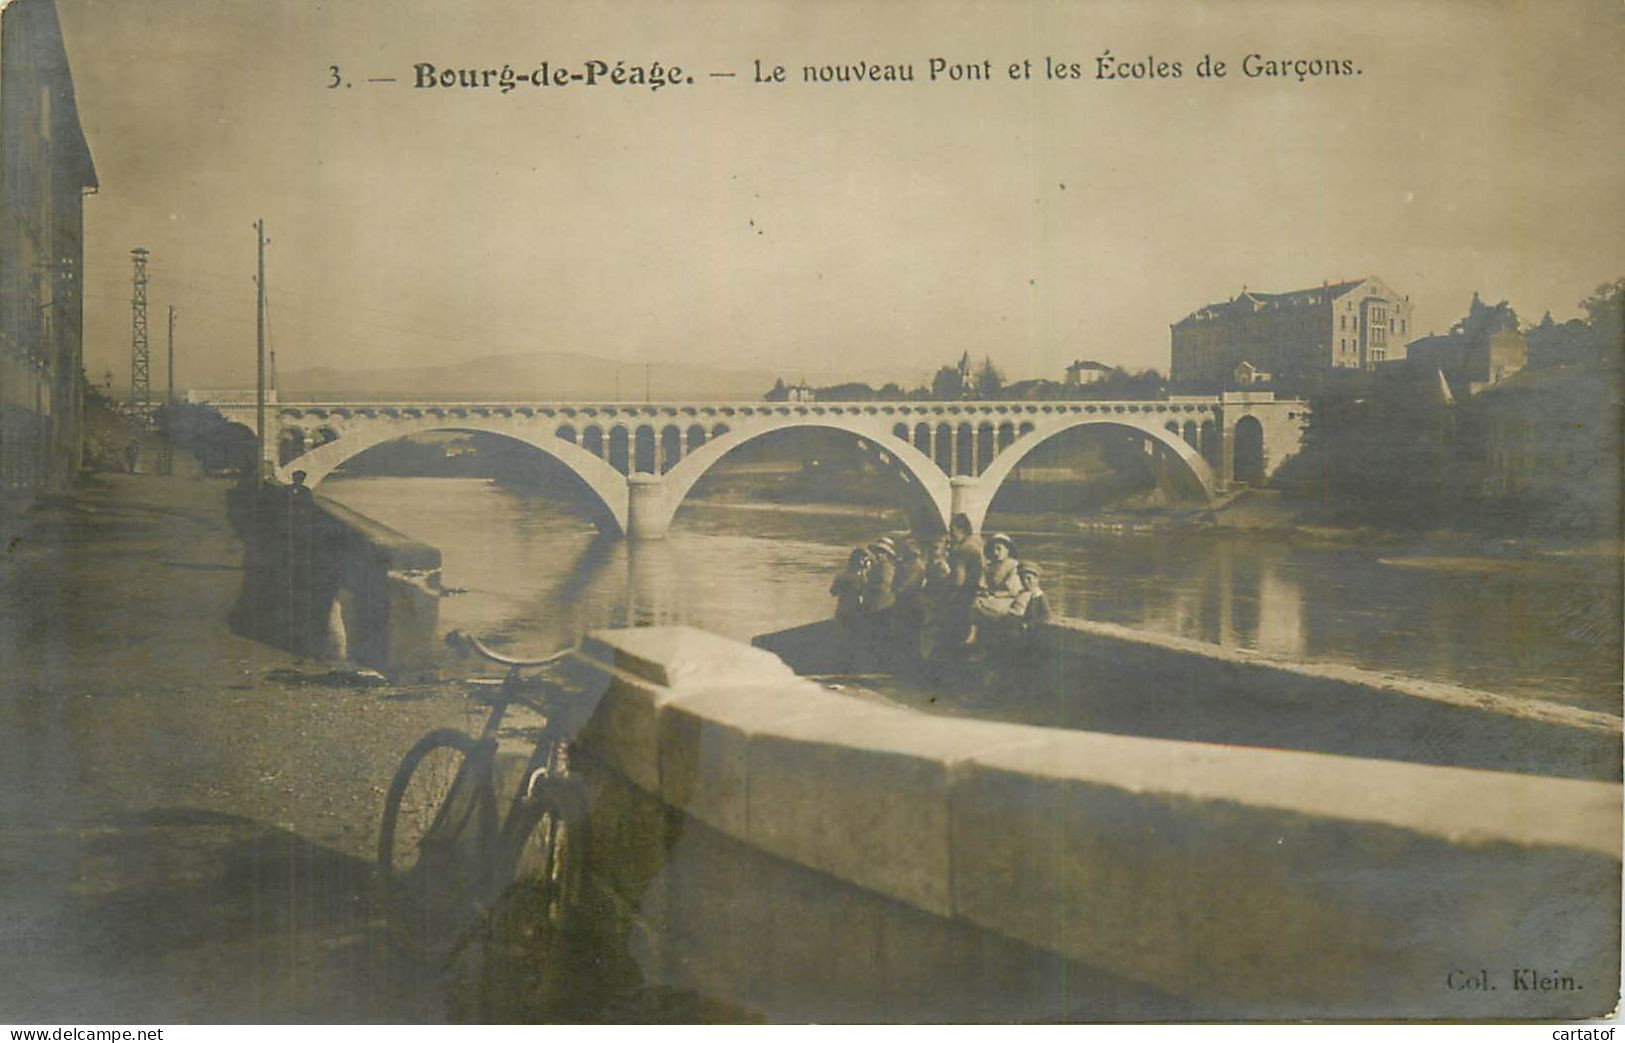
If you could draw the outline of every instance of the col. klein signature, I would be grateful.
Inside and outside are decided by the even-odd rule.
[[[1493,972],[1488,969],[1465,970],[1453,969],[1445,977],[1446,988],[1455,991],[1496,991],[1504,985],[1512,991],[1549,992],[1582,991],[1584,987],[1571,976],[1556,970],[1545,972],[1532,968],[1513,968],[1506,972]]]

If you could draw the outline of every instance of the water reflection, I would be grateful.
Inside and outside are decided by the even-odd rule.
[[[1039,563],[1052,605],[1063,615],[1119,623],[1296,659],[1338,661],[1495,690],[1557,699],[1618,712],[1618,599],[1613,572],[1559,559],[1515,564],[1387,559],[1379,549],[1296,545],[1279,539],[1215,534],[1121,533],[1017,534],[1021,555]],[[586,629],[686,622],[740,639],[828,616],[828,582],[851,548],[903,525],[897,512],[808,513],[695,503],[684,508],[668,540],[638,543],[600,537],[592,524],[554,503],[520,497],[478,479],[365,478],[328,481],[320,492],[443,550],[445,584],[467,591],[442,601],[442,625],[510,636],[515,646],[542,651],[573,643]]]

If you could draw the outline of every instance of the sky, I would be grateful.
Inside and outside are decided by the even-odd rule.
[[[176,307],[177,384],[185,388],[253,385],[255,219],[266,221],[270,337],[281,370],[427,365],[523,351],[580,351],[630,363],[677,360],[921,382],[962,352],[991,357],[1010,379],[1059,376],[1073,358],[1167,370],[1170,322],[1243,289],[1282,291],[1375,274],[1412,299],[1417,331],[1443,330],[1463,314],[1473,293],[1510,301],[1524,318],[1571,317],[1597,284],[1625,275],[1625,8],[1616,2],[1129,3],[704,0],[632,0],[621,4],[396,0],[57,0],[85,129],[102,187],[86,206],[86,368],[128,388],[131,247],[151,250],[149,328],[161,358],[167,306]],[[583,70],[591,60],[681,66],[693,85],[418,89],[413,67]],[[804,66],[911,64],[913,83],[802,83]],[[1245,76],[1247,55],[1349,63],[1353,76]],[[1097,79],[1098,57],[1181,65],[1179,79]],[[990,80],[929,80],[931,59],[990,66]],[[787,67],[784,84],[754,82],[756,61]],[[1080,79],[1046,79],[1044,59],[1079,67]],[[1194,75],[1204,54],[1227,63],[1224,79]],[[1008,71],[1031,59],[1031,79]]]

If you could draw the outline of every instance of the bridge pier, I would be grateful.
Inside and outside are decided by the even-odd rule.
[[[950,481],[950,523],[953,515],[963,513],[969,517],[974,531],[980,531],[991,503],[992,491],[979,477],[961,475],[953,477]]]
[[[660,539],[666,536],[674,512],[667,501],[666,482],[657,475],[639,472],[628,475],[626,480],[628,489],[626,536],[630,539]]]

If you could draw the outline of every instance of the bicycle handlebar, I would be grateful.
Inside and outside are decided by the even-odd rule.
[[[447,641],[456,647],[471,649],[482,657],[500,665],[525,668],[545,666],[560,661],[571,653],[572,648],[566,648],[547,656],[539,658],[520,658],[505,655],[490,648],[474,635],[458,631],[453,631],[447,635]]]

